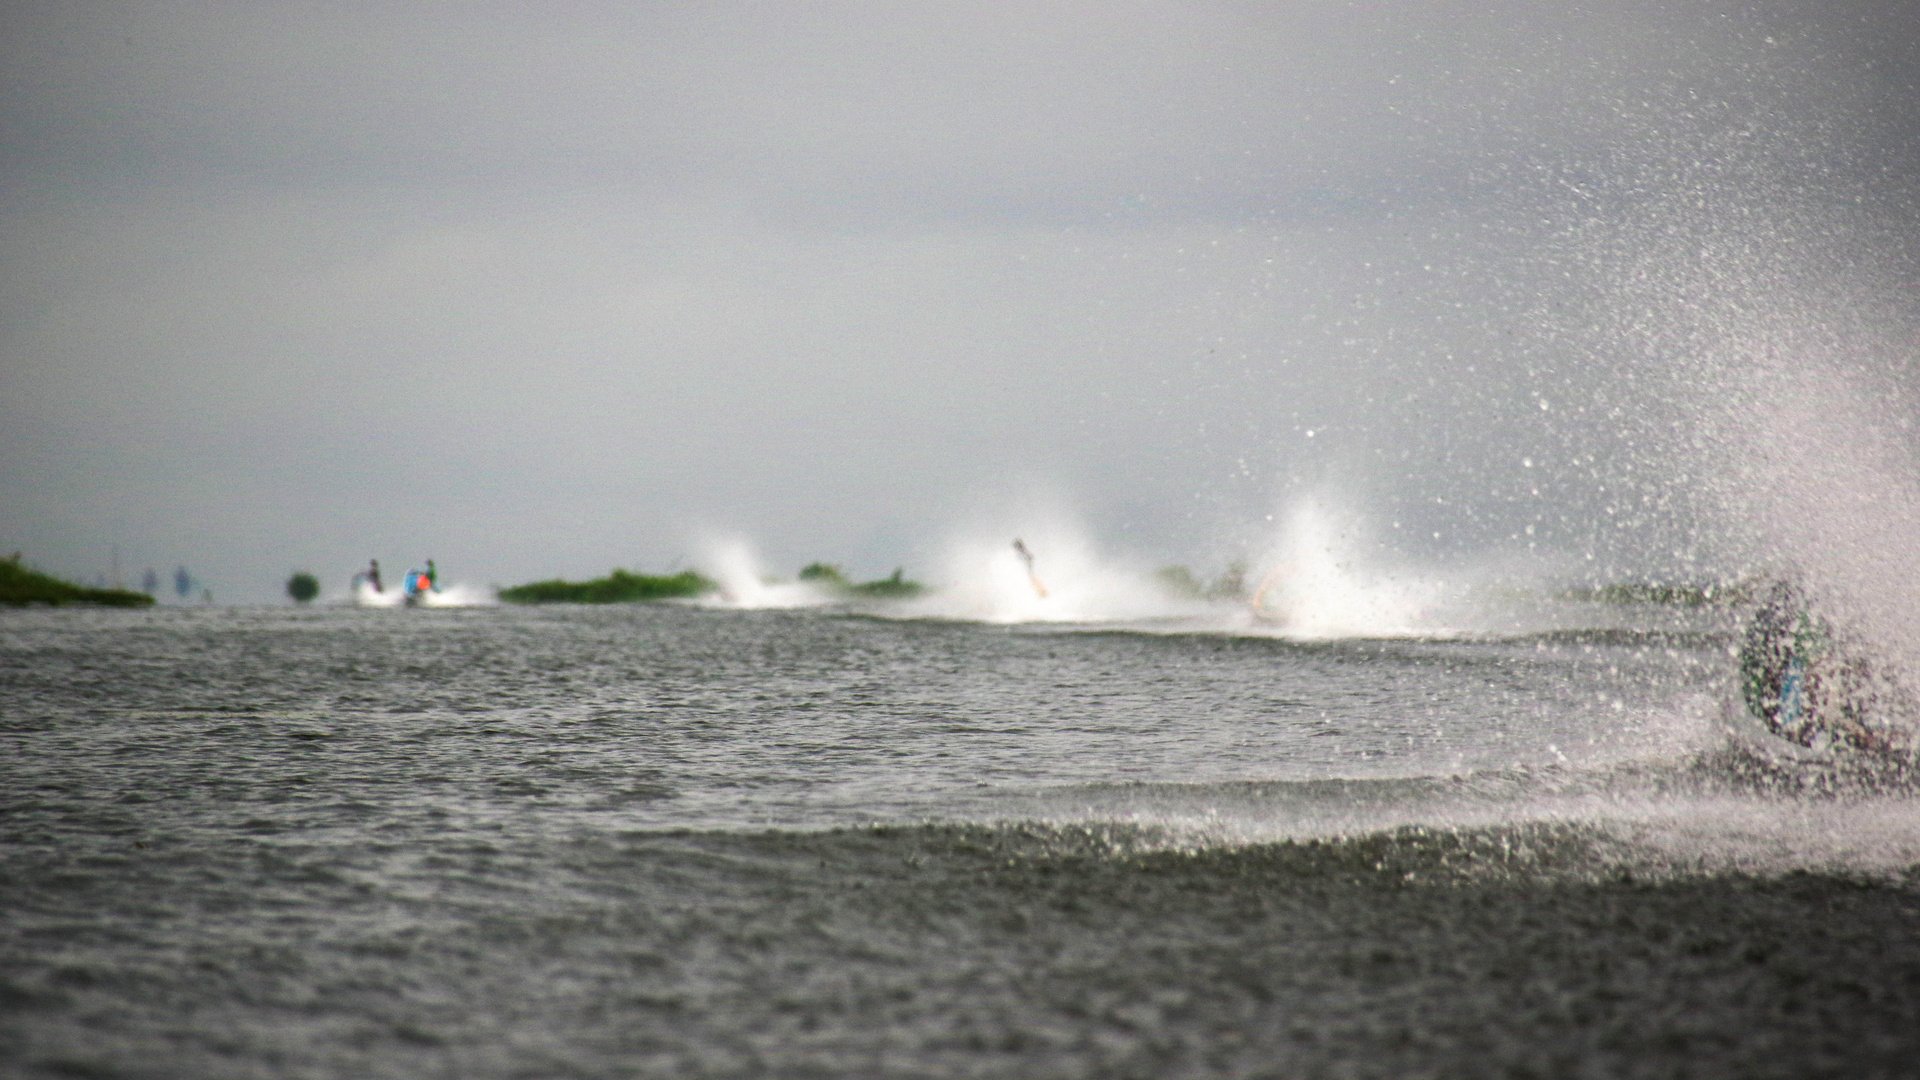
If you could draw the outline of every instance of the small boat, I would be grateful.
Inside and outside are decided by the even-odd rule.
[[[403,603],[408,607],[425,605],[429,600],[431,594],[439,591],[430,572],[411,568],[405,576],[403,590]]]

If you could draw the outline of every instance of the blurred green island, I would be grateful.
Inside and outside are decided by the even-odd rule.
[[[500,590],[498,596],[502,601],[514,603],[625,603],[690,598],[718,590],[717,584],[692,570],[665,576],[644,575],[615,568],[607,577],[578,582],[555,579],[530,583]]]
[[[852,582],[838,566],[816,562],[802,569],[798,576],[800,580],[853,597],[888,599],[912,598],[925,590],[922,584],[904,578],[904,568],[896,568],[891,577],[860,583]]]
[[[155,604],[155,598],[145,593],[119,589],[90,588],[66,582],[23,566],[19,552],[0,560],[0,604],[19,606],[38,604],[57,606],[73,604],[121,607],[145,607]]]
[[[1244,562],[1236,560],[1228,565],[1223,573],[1211,582],[1203,581],[1184,565],[1169,565],[1154,571],[1152,578],[1169,597],[1184,600],[1246,600],[1249,594],[1246,578],[1249,569]]]
[[[719,584],[691,569],[662,577],[615,569],[606,577],[579,582],[556,579],[529,583],[499,590],[499,599],[512,603],[620,603],[686,599],[721,591]],[[853,582],[838,567],[823,563],[812,563],[798,574],[800,580],[849,598],[898,599],[919,595],[925,586],[907,579],[899,568],[890,577],[867,582]]]

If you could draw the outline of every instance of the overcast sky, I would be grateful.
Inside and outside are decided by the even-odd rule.
[[[1701,362],[1846,342],[1845,364],[1910,385],[1920,277],[1913,248],[1920,137],[1920,9],[1914,4],[1627,3],[1553,3],[39,3],[0,8],[0,548],[74,578],[185,564],[227,601],[271,600],[296,567],[337,586],[371,555],[395,569],[434,556],[448,579],[495,584],[683,564],[711,534],[751,537],[778,570],[825,558],[865,575],[927,566],[945,537],[1043,505],[1079,519],[1100,547],[1209,569],[1262,543],[1266,518],[1308,492],[1333,493],[1399,558],[1469,562],[1526,552],[1552,566],[1593,555],[1611,573],[1671,573],[1724,558],[1700,476]]]

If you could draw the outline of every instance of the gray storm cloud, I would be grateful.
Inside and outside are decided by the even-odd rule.
[[[921,557],[966,508],[1055,490],[1113,543],[1159,559],[1223,560],[1294,490],[1338,487],[1418,554],[1461,556],[1529,543],[1629,572],[1673,571],[1716,556],[1689,442],[1689,359],[1707,335],[1759,334],[1732,313],[1770,290],[1833,295],[1862,367],[1896,372],[1912,335],[1916,33],[1897,6],[1313,4],[1053,5],[11,5],[4,9],[0,333],[0,547],[89,578],[118,544],[128,565],[191,563],[233,599],[266,599],[293,565],[342,574],[368,556],[438,559],[465,579],[502,581],[671,563],[701,528],[750,532],[777,562],[824,556],[876,573]]]

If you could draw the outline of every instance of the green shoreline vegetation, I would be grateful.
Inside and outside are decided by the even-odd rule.
[[[554,579],[525,584],[500,590],[498,594],[500,600],[511,603],[577,603],[600,604],[640,602],[691,598],[718,590],[717,584],[691,569],[667,576],[642,575],[616,568],[606,577],[579,582]]]
[[[503,602],[525,604],[556,603],[610,604],[685,599],[722,591],[718,583],[691,569],[664,576],[643,575],[618,568],[605,577],[582,582],[553,579],[499,589],[498,596]],[[864,582],[853,582],[838,566],[816,562],[805,567],[798,575],[799,580],[851,599],[907,599],[924,592],[923,584],[904,578],[904,569],[896,569],[890,577]]]
[[[42,604],[51,606],[88,605],[119,607],[144,607],[154,605],[155,599],[149,594],[129,590],[92,588],[66,582],[23,566],[20,552],[0,560],[0,604],[15,606]]]
[[[1167,565],[1153,572],[1152,579],[1169,597],[1181,600],[1246,600],[1249,596],[1246,578],[1248,567],[1244,562],[1236,560],[1228,565],[1219,577],[1210,582],[1203,581],[1184,565]]]
[[[925,590],[922,584],[904,578],[904,568],[898,568],[887,578],[855,583],[837,566],[816,562],[801,569],[798,579],[854,598],[887,599],[907,599],[918,595]]]

